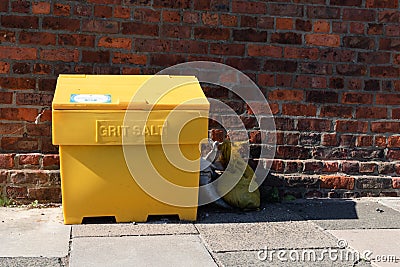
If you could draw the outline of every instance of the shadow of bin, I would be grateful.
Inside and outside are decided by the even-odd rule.
[[[208,119],[209,104],[196,78],[191,76],[112,75],[59,75],[52,106],[53,144],[59,145],[63,211],[65,224],[81,224],[84,217],[95,217],[114,216],[117,222],[145,222],[149,215],[178,215],[181,220],[196,220],[197,212],[200,161],[200,142],[208,137]]]

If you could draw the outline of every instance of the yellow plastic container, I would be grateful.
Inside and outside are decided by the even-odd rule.
[[[86,217],[115,216],[117,222],[146,221],[149,215],[178,215],[181,220],[196,220],[199,182],[200,152],[199,145],[208,135],[208,116],[209,104],[196,78],[192,76],[106,75],[59,75],[52,106],[53,110],[53,144],[59,145],[63,208],[65,224],[79,224]],[[173,161],[175,157],[169,155],[180,155],[187,161],[188,169]],[[149,192],[149,186],[142,187],[148,180],[153,188]],[[163,177],[163,181],[158,180],[157,173]],[[132,172],[132,166],[139,171]]]

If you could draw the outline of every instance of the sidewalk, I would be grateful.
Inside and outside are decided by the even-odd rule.
[[[0,266],[178,266],[347,266],[400,266],[400,198],[363,198],[359,199],[312,199],[276,204],[267,204],[258,212],[228,212],[210,207],[200,207],[198,213],[198,221],[194,223],[186,223],[171,219],[162,218],[145,223],[63,225],[61,208],[28,209],[24,208],[0,208]],[[376,258],[370,262],[357,258]]]

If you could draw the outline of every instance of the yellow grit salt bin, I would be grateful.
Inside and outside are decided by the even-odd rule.
[[[80,224],[85,217],[114,216],[117,222],[146,222],[149,215],[178,215],[181,220],[196,220],[197,212],[200,161],[200,143],[208,137],[208,120],[209,104],[195,76],[141,75],[59,75],[52,105],[52,126],[53,144],[59,145],[63,211],[65,224]]]

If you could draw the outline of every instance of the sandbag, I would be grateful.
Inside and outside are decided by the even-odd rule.
[[[221,151],[219,160],[226,169],[224,173],[225,180],[218,180],[217,189],[221,195],[229,190],[230,185],[229,181],[233,179],[237,180],[238,176],[241,176],[237,184],[229,192],[223,196],[223,200],[227,202],[230,205],[242,209],[256,209],[260,207],[260,193],[258,189],[258,185],[256,185],[256,190],[252,192],[249,191],[249,186],[256,182],[252,181],[252,179],[255,174],[251,168],[241,157],[239,151],[240,147],[234,145],[229,141],[224,141],[219,147],[220,153]],[[244,169],[244,173],[241,175],[241,173]],[[228,178],[232,177],[232,179]]]

